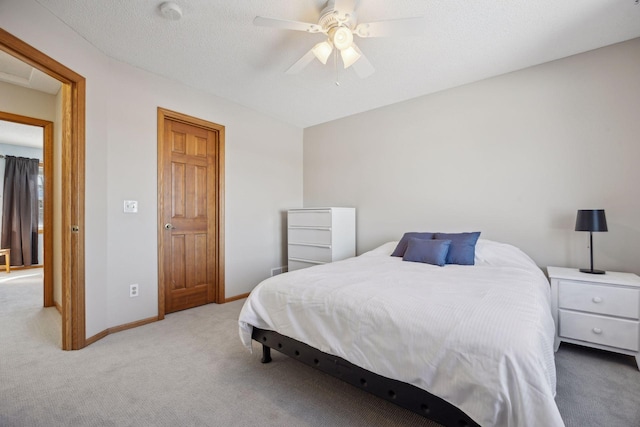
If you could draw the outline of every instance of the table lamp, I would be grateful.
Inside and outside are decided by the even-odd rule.
[[[605,212],[603,209],[596,209],[594,210],[578,210],[576,220],[575,231],[589,231],[590,235],[590,269],[580,269],[580,272],[594,274],[605,274],[605,271],[601,270],[595,270],[593,267],[593,232],[607,232],[608,230],[606,221]]]

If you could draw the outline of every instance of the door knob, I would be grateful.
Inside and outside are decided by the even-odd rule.
[[[176,228],[170,223],[166,223],[164,226],[165,229],[168,230]]]

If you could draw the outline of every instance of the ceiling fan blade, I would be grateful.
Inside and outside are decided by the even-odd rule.
[[[314,53],[313,48],[310,50],[295,63],[288,69],[286,70],[285,74],[297,74],[312,62],[316,57]]]
[[[351,66],[355,72],[360,78],[364,78],[368,77],[373,74],[375,70],[373,66],[359,48],[353,42],[352,46],[360,56]]]
[[[301,31],[309,32],[313,33],[324,32],[321,26],[316,24],[294,21],[271,18],[256,16],[253,21],[254,25],[258,26],[271,27],[281,29]]]
[[[424,17],[415,17],[411,18],[378,21],[376,22],[358,24],[353,33],[361,37],[376,37],[399,36],[415,36],[423,34],[426,27],[426,22]]]

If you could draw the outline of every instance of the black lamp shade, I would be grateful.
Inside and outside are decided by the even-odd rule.
[[[578,210],[576,220],[575,231],[605,232],[608,231],[604,209],[597,209],[595,210]]]

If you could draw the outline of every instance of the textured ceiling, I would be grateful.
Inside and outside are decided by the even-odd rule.
[[[315,61],[299,74],[289,75],[283,73],[315,44],[326,39],[323,35],[253,26],[254,16],[260,16],[316,23],[325,0],[173,0],[182,8],[183,18],[177,21],[165,20],[159,12],[160,0],[36,0],[105,54],[121,61],[239,103],[300,127],[306,127],[427,94],[594,49],[640,36],[640,6],[633,0],[361,0],[358,9],[358,22],[423,16],[425,20],[424,34],[419,37],[405,37],[356,39],[358,45],[376,69],[376,73],[365,79],[359,79],[352,70],[338,70],[339,87],[335,85],[336,71],[331,58],[326,66]]]

